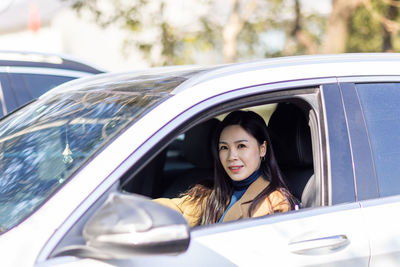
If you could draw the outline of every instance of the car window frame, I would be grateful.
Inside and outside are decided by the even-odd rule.
[[[356,187],[356,195],[357,201],[360,201],[379,197],[378,183],[373,160],[372,149],[369,141],[368,132],[361,104],[358,95],[356,85],[355,83],[347,82],[341,82],[340,85],[344,108],[346,115],[346,120],[350,142],[352,150],[352,159],[354,163],[354,176]]]
[[[10,86],[10,81],[8,73],[0,72],[0,114],[0,118],[6,116],[9,112],[6,105],[5,92],[5,90],[10,90],[8,89]]]
[[[388,75],[383,75],[381,76],[364,76],[346,77],[342,77],[338,78],[338,81],[341,86],[346,85],[346,89],[351,89],[349,90],[355,91],[349,95],[347,101],[353,101],[353,102],[358,101],[359,105],[357,107],[353,112],[357,112],[361,113],[357,116],[362,116],[363,121],[364,120],[363,115],[362,107],[359,101],[358,96],[356,96],[357,89],[357,84],[362,83],[400,83],[400,76]],[[361,175],[356,176],[357,186],[357,191],[361,194],[359,200],[364,200],[380,198],[378,181],[371,178],[365,179],[365,177]],[[364,161],[355,162],[355,170],[361,169],[369,165],[369,166],[374,166],[372,149],[370,146],[370,142],[364,139],[362,146],[369,148],[368,152],[371,156],[370,161],[364,159]],[[368,130],[364,121],[364,123],[364,129],[357,129],[357,131],[365,131],[368,135]],[[353,149],[355,153],[362,153],[357,151],[357,146],[352,145],[352,149]],[[376,176],[375,169],[373,174]],[[353,98],[358,97],[357,100]],[[350,97],[354,99],[350,100]],[[365,150],[364,153],[368,153]]]
[[[328,166],[328,180],[327,184],[331,187],[326,189],[329,191],[329,201],[328,205],[334,205],[342,203],[350,203],[356,201],[356,183],[354,179],[354,167],[352,163],[351,152],[351,148],[346,121],[346,115],[343,106],[343,101],[338,83],[331,83],[322,86],[322,90],[326,132],[328,136],[326,148],[329,149],[327,161],[325,162]]]

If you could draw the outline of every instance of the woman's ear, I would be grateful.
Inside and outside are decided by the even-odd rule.
[[[265,156],[267,151],[266,152],[267,148],[267,144],[265,140],[260,146],[260,157],[264,157]]]

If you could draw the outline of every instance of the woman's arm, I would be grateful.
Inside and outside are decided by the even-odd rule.
[[[187,221],[188,223],[191,227],[196,226],[198,225],[202,214],[201,211],[201,207],[200,202],[193,199],[188,196],[182,196],[184,197],[168,199],[170,198],[161,198],[153,199],[153,201],[170,208],[182,214]]]

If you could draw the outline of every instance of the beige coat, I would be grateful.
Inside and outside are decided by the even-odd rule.
[[[260,177],[256,181],[252,183],[244,194],[227,212],[222,222],[232,221],[244,218],[248,218],[248,212],[251,204],[255,197],[264,189],[268,186],[269,182]],[[183,197],[170,199],[164,198],[153,199],[154,201],[171,208],[181,213],[192,227],[198,225],[202,214],[201,203],[198,201],[190,199],[187,195]],[[252,217],[257,217],[279,212],[285,212],[290,210],[290,205],[284,196],[280,191],[276,190],[258,204],[253,213]]]

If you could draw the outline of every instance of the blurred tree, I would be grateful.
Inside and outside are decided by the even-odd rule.
[[[357,52],[377,52],[400,51],[399,37],[400,21],[400,15],[399,11],[400,5],[400,0],[332,0],[332,11],[328,20],[326,33],[324,43],[321,52],[328,53]]]
[[[114,24],[134,33],[125,43],[126,52],[134,45],[139,48],[146,59],[153,65],[170,65],[188,63],[209,62],[214,63],[231,62],[255,58],[306,53],[317,53],[319,42],[320,28],[323,27],[323,18],[314,14],[303,17],[299,0],[224,0],[216,1],[208,0],[176,1],[160,0],[156,1],[142,0],[76,0],[73,6],[80,15],[86,17],[90,16],[100,25],[104,27]],[[312,32],[307,27],[314,28]]]
[[[327,22],[325,37],[323,44],[322,51],[324,53],[340,53],[345,52],[346,48],[346,44],[350,33],[348,29],[349,22],[357,8],[362,5],[364,0],[332,0],[332,10]]]
[[[307,54],[314,54],[318,53],[318,49],[320,45],[320,40],[319,36],[321,36],[323,32],[324,26],[324,18],[320,15],[314,13],[306,15],[302,12],[301,8],[301,4],[299,0],[293,0],[294,6],[293,5],[294,15],[293,20],[289,24],[287,33],[286,44],[282,52],[282,55]]]
[[[139,48],[145,58],[154,66],[199,63],[210,63],[233,62],[255,58],[302,54],[380,51],[396,51],[400,50],[399,26],[400,16],[399,12],[400,0],[332,0],[332,10],[328,17],[313,11],[304,12],[301,0],[178,0],[76,0],[74,6],[78,13],[86,17],[90,15],[98,24],[104,27],[116,24],[132,33],[125,43],[125,52],[129,53],[132,46]]]
[[[257,6],[257,1],[255,0],[247,1],[247,3],[244,3],[244,12],[241,12],[241,6],[238,0],[232,0],[232,4],[231,11],[228,17],[227,23],[222,27],[223,47],[223,53],[225,61],[229,63],[237,60],[238,42],[238,38],[240,33],[244,30],[245,23],[248,22],[250,17],[254,12]]]
[[[394,51],[399,51],[400,47],[399,41],[400,17],[399,11],[400,5],[400,0],[364,0],[364,5],[358,8],[349,22],[350,37],[348,41],[346,50],[350,52],[370,52],[383,51],[387,52]]]

